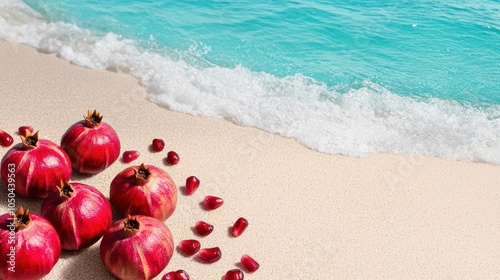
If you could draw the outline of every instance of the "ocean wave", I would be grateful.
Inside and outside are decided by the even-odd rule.
[[[282,78],[263,72],[254,72],[244,67],[227,68],[214,65],[197,63],[197,60],[173,58],[164,52],[154,51],[137,42],[112,33],[100,35],[72,24],[61,22],[50,22],[18,0],[8,0],[0,2],[0,39],[26,44],[43,52],[52,53],[75,64],[91,68],[131,72],[148,89],[150,100],[174,110],[195,115],[223,117],[241,125],[251,126],[294,139],[315,150],[328,153],[338,153],[350,156],[365,156],[369,153],[412,153],[449,159],[500,164],[500,105],[469,105],[447,100],[431,98],[415,98],[399,96],[378,85],[367,80],[352,85],[330,86],[299,74]]]

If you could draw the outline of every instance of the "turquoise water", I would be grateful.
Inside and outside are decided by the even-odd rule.
[[[461,1],[373,1],[367,0],[345,1],[257,1],[253,0],[225,1],[210,0],[200,1],[115,1],[25,0],[28,4],[54,21],[60,20],[105,33],[110,31],[142,42],[166,46],[169,52],[187,52],[209,63],[226,67],[242,66],[257,72],[263,71],[281,77],[299,73],[331,86],[350,86],[367,79],[401,95],[420,96],[431,96],[462,101],[500,103],[500,1],[470,1],[466,4]]]
[[[361,156],[375,152],[392,152],[415,153],[464,160],[500,163],[500,1],[373,1],[268,0],[246,1],[129,1],[5,0],[0,5],[0,38],[24,43],[87,67],[131,72],[150,90],[150,99],[171,109],[198,115],[223,117],[240,124],[253,126],[296,139],[314,149],[324,152]]]

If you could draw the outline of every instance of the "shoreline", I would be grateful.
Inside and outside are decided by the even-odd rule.
[[[175,246],[182,239],[194,238],[200,240],[202,247],[220,246],[224,255],[219,262],[207,265],[179,254],[176,248],[170,264],[157,278],[172,270],[185,269],[193,279],[220,279],[226,271],[235,268],[242,254],[249,254],[262,265],[257,272],[245,275],[245,279],[323,279],[328,274],[332,279],[469,278],[494,278],[500,270],[500,228],[497,223],[500,210],[500,166],[484,163],[463,162],[414,155],[392,154],[374,154],[362,159],[316,152],[294,140],[253,128],[241,126],[221,118],[198,117],[172,111],[148,101],[146,90],[130,75],[75,66],[52,55],[40,53],[29,47],[0,40],[0,96],[3,107],[0,112],[1,128],[8,131],[18,144],[18,136],[13,134],[20,125],[32,125],[41,137],[59,144],[62,134],[89,109],[98,109],[106,122],[114,127],[122,142],[122,151],[139,149],[140,157],[129,165],[119,161],[96,176],[74,176],[72,180],[95,186],[109,198],[109,184],[115,175],[126,167],[143,163],[157,165],[170,174],[180,190],[188,176],[195,175],[202,181],[199,190],[190,197],[179,192],[176,212],[166,222],[173,234]],[[79,253],[64,252],[53,270],[45,279],[114,279],[101,263],[98,243]],[[206,194],[224,197],[225,203],[219,210],[204,212],[198,205]],[[246,217],[251,224],[240,238],[229,238],[227,228],[240,216]],[[197,220],[205,220],[215,226],[214,232],[208,237],[198,237],[191,230]],[[41,200],[17,197],[16,202],[36,213],[40,211]],[[163,153],[153,153],[147,149],[152,138],[163,138],[167,144]],[[177,151],[182,161],[176,166],[164,166],[163,159],[168,150]],[[0,189],[0,214],[7,211],[7,187]],[[9,148],[0,147],[2,158]]]

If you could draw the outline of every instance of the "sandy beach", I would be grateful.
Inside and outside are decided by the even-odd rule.
[[[176,212],[165,222],[173,234],[175,244],[184,239],[197,238],[203,247],[219,246],[222,251],[221,261],[208,265],[176,252],[168,266],[157,278],[172,270],[185,269],[194,280],[219,280],[229,269],[238,268],[241,254],[249,254],[262,265],[255,273],[244,275],[246,279],[496,279],[500,274],[500,166],[478,163],[451,161],[414,155],[376,154],[363,159],[317,153],[292,140],[247,127],[239,126],[223,119],[197,117],[171,111],[147,100],[147,91],[130,75],[78,67],[49,54],[43,54],[26,46],[0,41],[0,128],[10,133],[19,142],[16,132],[20,125],[30,125],[40,132],[40,137],[60,143],[61,137],[68,127],[81,119],[88,109],[97,109],[120,136],[123,151],[138,150],[142,155],[130,165],[118,161],[103,172],[94,176],[74,176],[72,180],[94,186],[109,197],[109,185],[114,176],[126,167],[143,163],[157,165],[170,174],[180,190]],[[63,252],[59,261],[46,279],[114,279],[101,263],[98,242],[82,252]],[[239,238],[229,237],[228,229],[238,217],[248,218],[250,225]],[[199,207],[205,195],[221,196],[225,202],[221,208],[208,212]],[[197,220],[204,220],[214,225],[215,231],[207,237],[196,236],[192,229]],[[186,177],[196,175],[201,181],[200,189],[190,197],[182,194]],[[18,197],[15,202],[39,214],[42,200]],[[163,138],[167,144],[164,152],[154,153],[148,150],[152,138]],[[170,149],[176,151],[181,159],[179,165],[167,166],[163,160]],[[3,182],[0,188],[0,213],[7,213],[7,191]],[[9,149],[0,147],[0,157]]]

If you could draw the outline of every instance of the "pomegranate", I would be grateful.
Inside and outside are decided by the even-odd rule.
[[[243,265],[248,272],[254,272],[259,269],[260,266],[258,262],[247,254],[243,254],[240,260],[242,265]]]
[[[193,239],[189,239],[187,240],[182,240],[179,244],[179,249],[183,252],[188,256],[191,256],[197,253],[200,249],[201,244],[200,243],[199,241]]]
[[[161,169],[154,166],[141,164],[140,166],[135,166],[129,167],[117,174],[111,183],[110,190],[110,201],[112,205],[123,218],[129,215],[146,215],[164,221],[172,215],[176,207],[177,199],[177,189],[175,184],[169,174]]]
[[[247,227],[248,225],[248,220],[244,218],[240,217],[234,224],[231,229],[231,232],[234,237],[237,237],[241,235]]]
[[[57,191],[50,193],[48,197],[44,199],[41,208],[41,215],[52,223],[60,238],[62,248],[68,250],[77,250],[86,248],[98,241],[110,226],[112,221],[112,213],[110,204],[102,193],[95,188],[91,186],[79,183],[70,183],[63,181]]]
[[[0,129],[0,146],[8,147],[12,145],[14,141],[11,135],[9,134],[5,131]]]
[[[17,144],[10,149],[3,158],[1,164],[1,176],[5,183],[10,183],[15,184],[15,192],[26,197],[44,198],[52,191],[56,189],[61,180],[69,180],[72,173],[70,160],[67,154],[56,144],[48,140],[38,139],[38,131],[33,135],[27,130],[27,137],[21,136],[22,143]]]
[[[198,188],[200,183],[199,179],[195,176],[191,176],[186,179],[185,193],[186,195],[190,195],[194,193]]]
[[[163,222],[151,217],[140,215],[126,218],[114,223],[104,235],[100,245],[100,253],[102,261],[109,271],[115,276],[120,279],[151,279],[158,275],[168,265],[173,253],[173,241],[171,233],[169,229]]]
[[[14,213],[8,213],[0,216],[0,262],[2,263],[0,271],[0,279],[40,279],[49,273],[57,262],[61,253],[61,246],[57,233],[49,221],[42,217],[29,211],[28,209],[24,210],[22,206]]]
[[[61,142],[61,146],[68,154],[71,160],[72,165],[75,170],[82,173],[93,174],[97,174],[105,169],[117,160],[120,154],[120,142],[118,136],[113,128],[108,124],[102,121],[102,117],[95,109],[93,113],[89,110],[87,116],[84,116],[84,120],[78,122],[71,126],[62,137]]]

